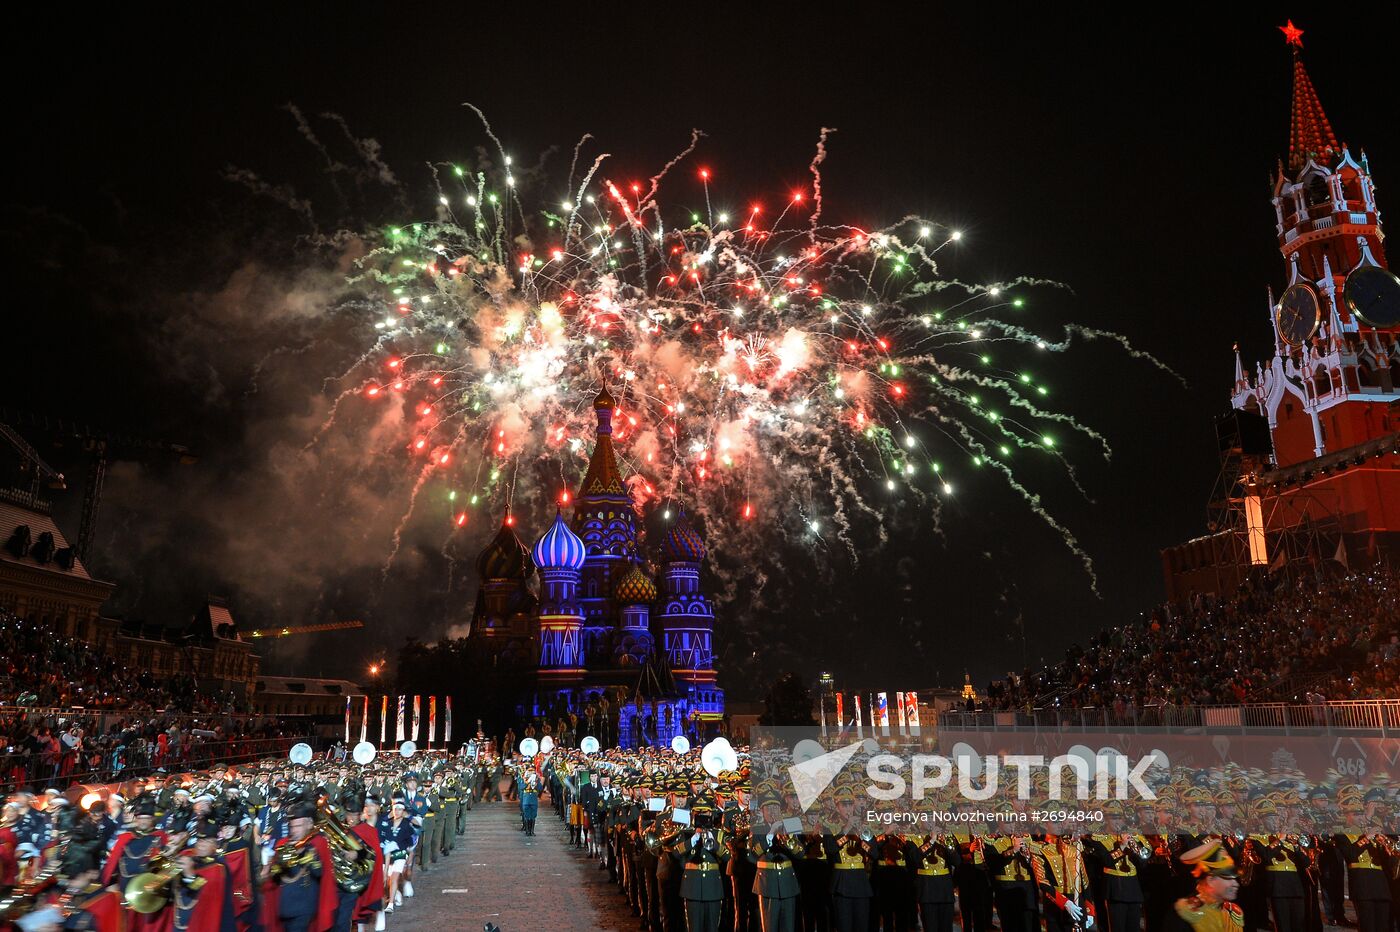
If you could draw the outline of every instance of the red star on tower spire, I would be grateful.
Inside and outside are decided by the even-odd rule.
[[[1288,45],[1295,46],[1300,49],[1303,47],[1301,40],[1304,31],[1296,27],[1290,19],[1285,26],[1278,27],[1284,34]]]

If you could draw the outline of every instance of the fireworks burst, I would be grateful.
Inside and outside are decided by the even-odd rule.
[[[971,285],[940,276],[939,259],[962,245],[961,231],[915,216],[872,230],[823,222],[820,171],[829,131],[824,129],[806,188],[739,205],[719,193],[715,171],[685,164],[697,141],[647,181],[608,177],[605,154],[579,172],[580,141],[568,179],[551,181],[515,165],[503,149],[475,167],[440,166],[436,216],[378,231],[352,282],[368,305],[377,339],[346,376],[337,404],[396,405],[410,428],[400,455],[419,470],[406,523],[426,492],[447,497],[451,531],[499,517],[507,507],[542,518],[549,503],[564,504],[588,460],[593,433],[592,397],[605,386],[617,399],[614,441],[638,509],[671,515],[676,501],[701,514],[716,549],[752,553],[777,530],[817,548],[837,542],[855,555],[873,539],[884,541],[889,508],[927,508],[936,519],[971,470],[993,471],[1077,554],[1093,582],[1092,563],[1072,535],[1019,479],[1011,464],[1023,455],[1050,459],[1073,476],[1061,434],[1078,434],[1108,457],[1105,438],[1048,403],[1049,387],[1031,367],[1006,368],[999,360],[1065,351],[1074,338],[1121,337],[1071,326],[1057,339],[1039,335],[1017,315],[1037,280]],[[660,198],[663,185],[699,207],[675,210]]]

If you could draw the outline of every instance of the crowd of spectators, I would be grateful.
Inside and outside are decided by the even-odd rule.
[[[1040,708],[1103,709],[1124,718],[1151,707],[1249,703],[1269,701],[1303,702],[1400,697],[1400,575],[1385,567],[1321,578],[1260,577],[1226,600],[1200,596],[1187,605],[1163,605],[1140,621],[1102,631],[1085,646],[1071,646],[1062,662],[1037,672],[1027,671],[989,685],[985,708],[1021,711]]]
[[[306,723],[237,714],[245,706],[231,694],[200,692],[192,675],[161,676],[131,669],[87,643],[61,635],[49,627],[0,610],[0,789],[123,779],[163,771],[188,771],[216,761],[244,760],[274,754],[283,739],[306,734]]]
[[[202,768],[216,761],[234,761],[274,755],[284,743],[305,735],[305,723],[265,717],[233,716],[196,717],[179,714],[122,716],[89,712],[61,713],[13,710],[0,717],[0,788],[37,787],[84,782],[114,781],[159,772],[179,772]]]
[[[77,639],[62,636],[49,627],[0,610],[0,706],[16,705],[43,708],[125,709],[211,713],[237,711],[238,704],[231,694],[214,695],[198,692],[194,678],[186,674],[161,677],[146,671],[132,670],[114,658]]]

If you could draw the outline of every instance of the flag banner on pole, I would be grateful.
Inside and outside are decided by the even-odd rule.
[[[436,731],[437,705],[437,696],[430,696],[428,701],[429,707],[427,737],[427,747],[431,749]]]
[[[844,710],[843,693],[837,692],[835,696],[836,704],[836,716],[839,730],[844,732],[846,725],[844,718]]]
[[[397,699],[396,734],[395,743],[400,744],[406,739],[405,728],[406,697],[400,694]]]
[[[878,723],[884,735],[889,735],[889,725],[888,702],[887,693],[883,692],[876,693],[876,710],[878,714]]]
[[[827,725],[825,715],[825,705],[824,698],[820,697],[819,698],[820,724],[823,737],[827,736]]]
[[[904,697],[906,708],[906,714],[911,734],[917,737],[920,733],[920,726],[917,693],[913,692],[905,692]]]
[[[369,712],[370,708],[370,697],[366,693],[363,698],[363,710],[360,733],[360,743],[367,741]]]
[[[381,748],[385,745],[387,738],[388,703],[389,697],[383,694],[381,706],[381,718],[380,739],[379,744]]]
[[[421,718],[421,696],[416,695],[413,697],[412,716],[412,727],[408,738],[416,743],[419,741]]]
[[[855,710],[855,721],[859,738],[863,736],[863,719],[860,698],[858,694],[853,694],[853,698]]]
[[[897,724],[901,735],[905,733],[906,729],[905,698],[905,693],[901,691],[896,693],[896,702]]]
[[[352,698],[346,695],[345,718],[345,740],[347,744],[350,740],[351,720],[351,704]]]
[[[452,696],[446,696],[444,700],[445,707],[444,710],[444,734],[443,741],[445,747],[450,743],[452,728]]]

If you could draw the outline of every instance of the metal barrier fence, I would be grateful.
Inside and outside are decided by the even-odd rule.
[[[1333,701],[1306,705],[1279,703],[1219,706],[1152,706],[1119,710],[1100,708],[1037,708],[1019,711],[946,711],[938,714],[939,729],[948,731],[969,730],[1050,731],[1066,730],[1116,732],[1201,730],[1212,733],[1299,733],[1362,732],[1387,737],[1400,735],[1400,700]]]
[[[143,744],[57,755],[21,752],[14,746],[0,750],[0,791],[37,790],[52,786],[62,789],[76,783],[107,783],[150,776],[154,772],[178,773],[274,757],[285,757],[293,744],[304,741],[316,747],[321,741],[313,736],[277,736],[273,737],[246,737],[215,741],[196,740],[160,753],[154,745]]]
[[[21,705],[0,705],[0,734],[5,726],[14,723],[29,724],[42,723],[49,724],[77,722],[94,734],[107,732],[115,725],[131,722],[146,723],[157,720],[167,728],[173,725],[183,728],[238,725],[258,727],[269,722],[297,722],[311,719],[311,716],[215,712],[181,712],[173,710],[156,710],[110,709],[99,707],[45,707]]]

